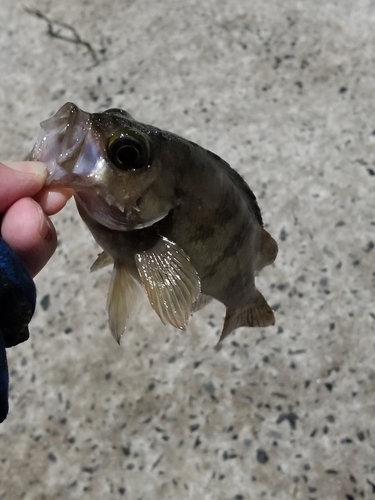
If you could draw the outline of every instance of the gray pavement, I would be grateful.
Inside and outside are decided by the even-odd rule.
[[[65,101],[72,101],[88,112],[121,106],[138,119],[183,135],[222,156],[243,175],[259,199],[267,229],[279,241],[280,253],[274,265],[258,276],[259,287],[276,311],[277,325],[267,329],[240,329],[214,351],[224,312],[223,306],[214,302],[193,317],[185,334],[163,326],[146,302],[120,348],[110,336],[104,307],[110,272],[87,273],[99,250],[71,202],[54,220],[61,240],[55,256],[37,278],[38,308],[31,325],[31,341],[10,350],[11,393],[9,418],[0,428],[0,500],[101,499],[310,500],[354,500],[375,498],[375,314],[374,297],[375,275],[375,161],[375,4],[369,0],[347,1],[198,1],[190,0],[88,2],[44,0],[25,4],[74,27],[95,52],[96,62],[86,45],[49,37],[46,22],[23,11],[23,2],[2,0],[0,15],[0,159],[17,160],[26,156],[38,134],[39,122],[54,113]],[[73,33],[61,27],[64,37]]]

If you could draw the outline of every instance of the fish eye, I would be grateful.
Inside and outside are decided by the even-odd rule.
[[[120,134],[119,136],[111,138],[108,144],[107,151],[110,161],[119,169],[127,171],[136,170],[149,165],[149,149],[146,141],[134,136],[126,134]]]

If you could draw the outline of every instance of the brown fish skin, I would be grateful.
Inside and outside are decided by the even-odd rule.
[[[124,269],[136,280],[147,284],[138,262],[146,262],[147,272],[153,274],[153,267],[147,264],[149,257],[153,263],[172,253],[172,259],[181,259],[182,277],[186,266],[187,293],[184,282],[180,289],[178,273],[170,275],[167,267],[163,278],[159,278],[156,270],[150,282],[164,279],[164,283],[158,283],[160,289],[171,287],[172,305],[165,308],[173,310],[179,297],[186,292],[176,309],[184,309],[185,318],[194,310],[186,296],[199,293],[220,300],[228,309],[220,341],[238,326],[267,326],[275,323],[273,312],[255,286],[255,276],[264,266],[273,263],[277,254],[277,244],[264,228],[260,210],[253,193],[240,175],[218,156],[193,143],[173,134],[136,121],[125,112],[111,111],[90,115],[90,141],[94,140],[106,167],[88,176],[86,188],[76,187],[76,199],[79,212],[98,243],[114,262],[115,270]],[[128,171],[119,169],[110,161],[107,149],[109,139],[120,130],[129,131],[133,134],[139,134],[150,150],[150,163],[139,170]],[[103,200],[108,193],[112,197],[108,210],[114,210],[116,218],[122,217],[125,225],[119,230],[101,220],[96,207],[100,197],[101,210],[106,210]],[[169,313],[161,311],[165,306],[149,296],[150,302],[163,321]],[[175,326],[183,327],[184,320],[173,318],[179,315],[178,310],[168,321]],[[43,161],[43,150],[32,157]],[[74,171],[74,161],[66,169]],[[82,149],[87,147],[83,141]],[[123,209],[122,214],[116,207]]]
[[[80,210],[81,215],[99,244],[117,262],[137,274],[134,264],[134,253],[139,252],[147,242],[151,245],[159,235],[165,236],[182,248],[189,257],[201,280],[201,293],[214,297],[226,305],[230,311],[245,310],[258,299],[259,293],[255,287],[254,276],[262,267],[259,256],[262,252],[262,243],[272,241],[270,248],[266,253],[268,264],[273,262],[277,253],[277,245],[264,230],[260,213],[254,197],[238,174],[228,176],[228,165],[218,157],[189,142],[187,148],[181,148],[186,155],[179,153],[173,164],[172,175],[164,173],[170,179],[173,175],[175,199],[170,203],[173,207],[166,218],[149,228],[132,232],[114,232],[91,220],[89,215]],[[250,326],[266,326],[275,322],[270,308],[265,308],[265,318],[263,322],[252,317]],[[168,141],[159,137],[159,149],[168,148]],[[261,301],[260,307],[265,307]]]

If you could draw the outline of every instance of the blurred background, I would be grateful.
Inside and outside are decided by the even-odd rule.
[[[125,499],[290,500],[351,500],[375,498],[375,366],[374,343],[375,140],[374,87],[375,3],[369,0],[268,1],[122,0],[86,2],[46,0],[20,2],[2,0],[0,23],[0,159],[17,161],[27,156],[39,132],[39,122],[51,116],[67,100],[90,112],[121,106],[139,120],[179,134],[222,156],[244,177],[258,198],[266,226],[279,243],[279,258],[257,278],[258,286],[276,312],[276,326],[265,329],[239,329],[214,351],[224,316],[224,306],[214,302],[195,315],[184,333],[163,325],[146,302],[119,347],[109,333],[105,308],[110,271],[88,272],[99,250],[78,215],[73,201],[53,219],[59,233],[59,248],[37,280],[38,304],[29,341],[8,351],[11,376],[10,414],[0,428],[0,500],[86,499]]]

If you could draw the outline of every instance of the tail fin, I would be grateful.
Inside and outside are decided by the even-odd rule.
[[[220,342],[231,333],[235,329],[242,326],[257,327],[264,327],[272,325],[275,323],[275,318],[272,310],[261,293],[259,291],[256,298],[247,308],[241,309],[232,309],[228,308],[226,315],[222,332],[219,341]]]

